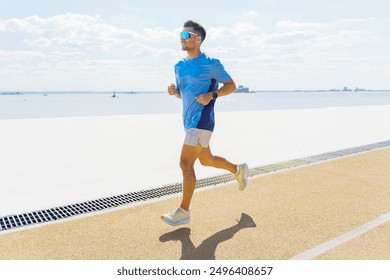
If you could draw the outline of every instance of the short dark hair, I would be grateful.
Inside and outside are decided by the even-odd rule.
[[[206,32],[203,26],[197,22],[192,20],[188,20],[184,23],[183,27],[192,27],[195,33],[199,34],[201,36],[202,40],[202,43],[205,40],[206,36]]]

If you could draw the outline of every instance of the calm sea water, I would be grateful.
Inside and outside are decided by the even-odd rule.
[[[111,93],[51,93],[47,94],[31,93],[16,95],[0,95],[0,119],[46,118],[59,117],[96,116],[128,115],[135,114],[156,114],[181,113],[181,101],[164,93],[117,94],[114,99]],[[237,93],[218,99],[215,110],[227,112],[238,111],[274,110],[295,109],[303,109],[348,106],[361,106],[390,105],[390,92],[379,92],[269,92],[247,93]]]

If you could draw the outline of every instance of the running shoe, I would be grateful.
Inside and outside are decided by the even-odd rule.
[[[245,190],[245,189],[247,186],[248,180],[247,182],[248,171],[248,167],[246,163],[244,163],[239,165],[238,166],[238,173],[234,175],[234,176],[237,181],[239,185],[239,190],[241,191]]]
[[[190,222],[190,211],[187,212],[180,207],[170,213],[161,215],[161,219],[164,221],[168,224],[173,226],[177,226],[182,224],[186,224]]]

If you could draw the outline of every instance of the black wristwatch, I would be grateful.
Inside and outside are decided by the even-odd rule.
[[[215,90],[213,93],[212,91],[212,95],[213,99],[217,99],[218,98],[218,94]]]

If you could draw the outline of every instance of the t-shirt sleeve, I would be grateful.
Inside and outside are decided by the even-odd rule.
[[[178,90],[180,85],[179,82],[178,71],[177,67],[178,69],[177,65],[175,65],[174,69],[175,77],[176,87]]]
[[[215,59],[213,65],[212,78],[214,78],[219,83],[223,83],[231,79],[231,77],[226,71],[224,68],[224,67],[218,59]]]

